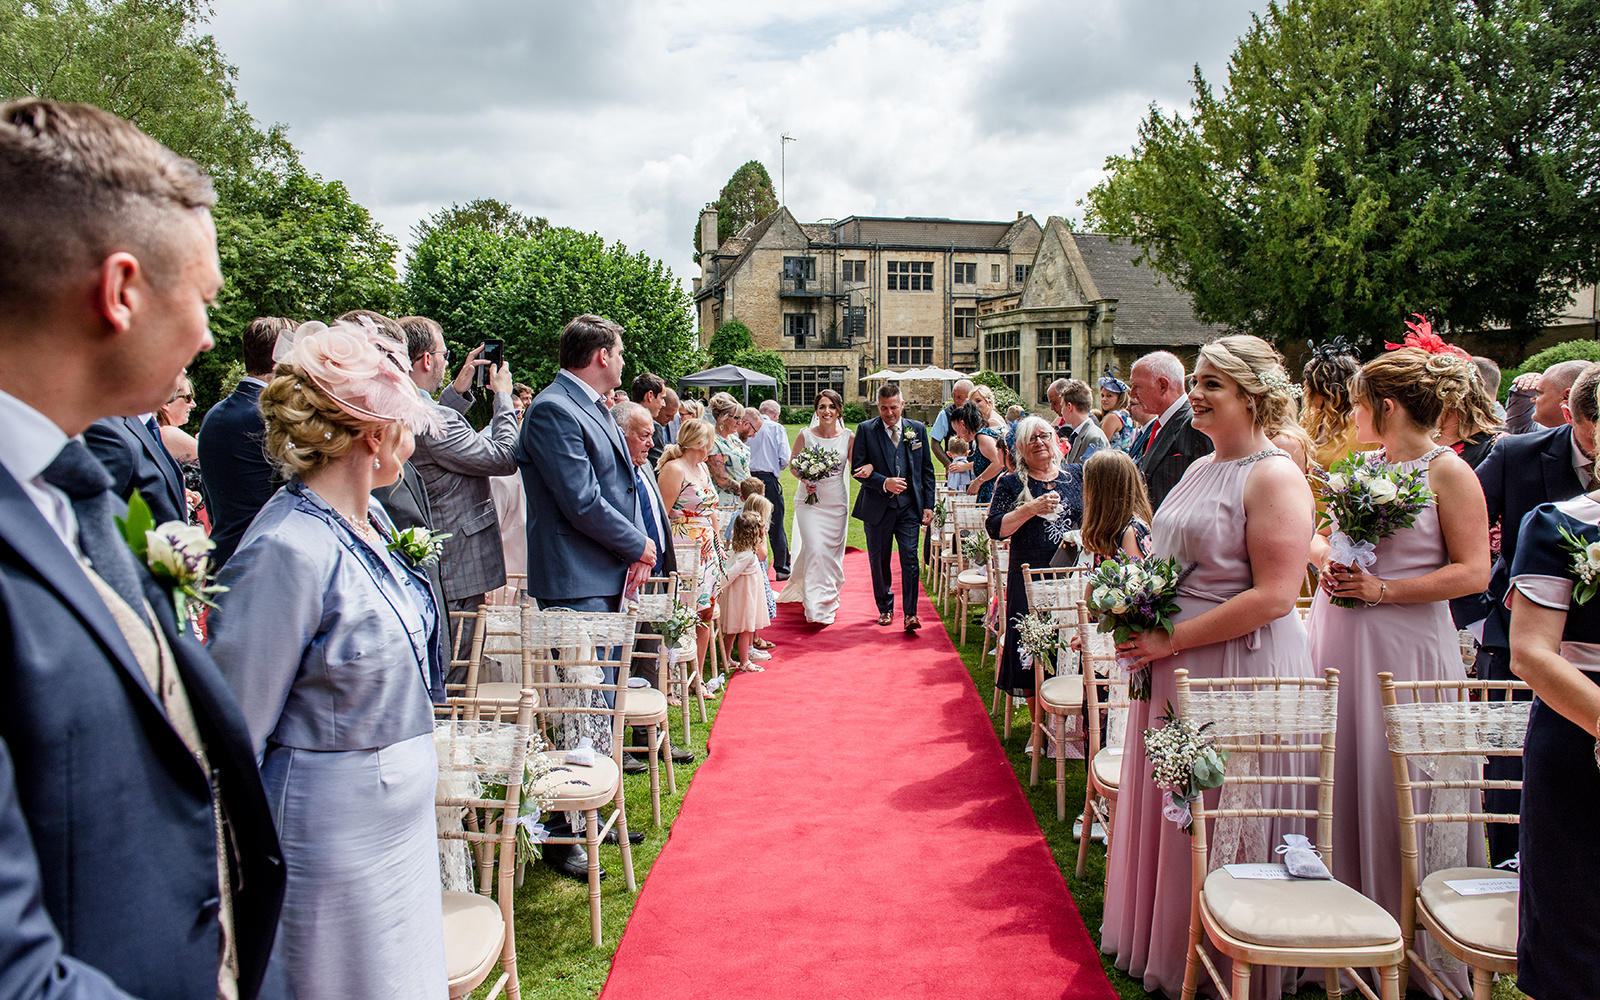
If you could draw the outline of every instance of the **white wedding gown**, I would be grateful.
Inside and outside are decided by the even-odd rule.
[[[840,591],[844,577],[842,565],[848,531],[848,487],[846,478],[850,457],[845,451],[850,436],[842,430],[832,439],[819,437],[808,428],[800,433],[801,449],[818,446],[841,454],[841,471],[817,483],[817,503],[805,504],[806,491],[803,482],[794,497],[795,513],[791,552],[791,575],[777,599],[781,602],[802,602],[807,621],[832,624],[840,602]]]

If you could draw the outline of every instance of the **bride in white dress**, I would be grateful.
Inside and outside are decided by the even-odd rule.
[[[842,398],[832,390],[822,390],[815,403],[816,425],[800,432],[795,441],[791,457],[810,447],[821,447],[840,454],[840,471],[814,484],[802,480],[795,497],[795,526],[791,556],[791,574],[777,601],[803,603],[805,618],[812,623],[832,624],[838,607],[843,579],[842,564],[848,531],[848,487],[846,479],[853,435],[841,424]],[[805,503],[806,496],[814,492],[817,502]]]

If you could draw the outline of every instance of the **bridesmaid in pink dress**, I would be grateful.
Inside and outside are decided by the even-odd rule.
[[[1332,871],[1335,877],[1379,903],[1398,919],[1400,912],[1399,823],[1377,673],[1389,670],[1397,680],[1464,680],[1465,671],[1447,601],[1485,590],[1490,576],[1486,503],[1474,471],[1448,446],[1436,446],[1432,436],[1442,413],[1456,406],[1469,390],[1477,369],[1467,356],[1402,348],[1367,363],[1351,381],[1353,417],[1359,441],[1383,445],[1373,458],[1397,463],[1405,471],[1424,469],[1437,500],[1417,514],[1414,524],[1376,543],[1376,561],[1367,571],[1329,561],[1327,541],[1319,534],[1311,550],[1322,581],[1308,621],[1312,658],[1317,667],[1340,669]],[[1483,827],[1448,824],[1418,828],[1424,836],[1423,871],[1484,863]],[[1330,594],[1361,602],[1354,609],[1332,605]],[[1412,972],[1412,985],[1436,995],[1419,973]],[[1457,991],[1470,994],[1464,971],[1455,976]],[[1446,811],[1468,808],[1464,793],[1459,803],[1444,803]]]
[[[1213,439],[1215,453],[1196,462],[1162,503],[1152,523],[1152,552],[1196,567],[1181,586],[1176,631],[1143,633],[1119,648],[1119,653],[1153,665],[1150,701],[1132,703],[1127,726],[1131,735],[1156,725],[1168,700],[1177,703],[1173,670],[1186,667],[1194,677],[1312,675],[1305,630],[1295,610],[1313,532],[1313,501],[1305,476],[1285,453],[1272,447],[1265,429],[1277,426],[1292,404],[1291,383],[1276,351],[1258,337],[1238,335],[1219,338],[1201,349],[1190,399],[1194,426]],[[1117,823],[1110,853],[1101,948],[1149,991],[1180,997],[1185,967],[1190,902],[1191,838],[1163,816],[1162,793],[1153,785],[1142,739],[1130,737],[1124,755]],[[1278,996],[1293,977],[1293,970],[1256,970],[1251,997]]]

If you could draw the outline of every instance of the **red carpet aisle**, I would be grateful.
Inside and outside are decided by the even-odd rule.
[[[711,757],[698,772],[671,836],[650,874],[618,949],[602,1000],[775,997],[802,994],[824,998],[1114,998],[1087,932],[990,727],[983,705],[926,599],[920,615],[928,624],[916,639],[877,625],[865,554],[851,551],[846,560],[846,591],[836,624],[821,630],[805,624],[798,605],[784,603],[768,636],[780,645],[764,674],[735,676],[711,735]]]

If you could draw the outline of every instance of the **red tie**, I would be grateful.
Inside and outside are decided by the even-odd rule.
[[[1154,439],[1160,428],[1160,419],[1156,418],[1152,423],[1150,431],[1145,443],[1144,453],[1148,453]]]

